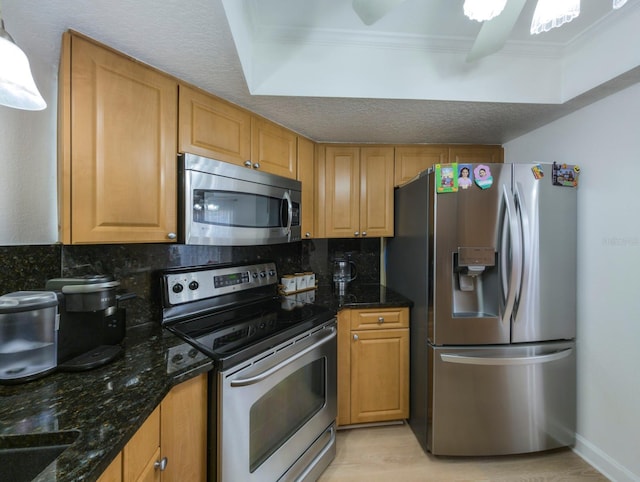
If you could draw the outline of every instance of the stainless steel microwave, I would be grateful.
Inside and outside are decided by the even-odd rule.
[[[299,181],[187,153],[179,155],[179,219],[180,227],[179,242],[187,244],[234,246],[277,244],[301,240],[301,185]]]

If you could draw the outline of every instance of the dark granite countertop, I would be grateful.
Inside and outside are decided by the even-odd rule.
[[[397,293],[383,285],[377,284],[361,284],[353,282],[348,284],[343,294],[339,293],[332,285],[319,285],[315,291],[315,303],[324,305],[336,311],[345,308],[357,308],[361,309],[368,308],[403,307],[407,307],[412,305],[412,301]]]
[[[54,373],[38,380],[12,386],[0,385],[0,439],[6,448],[15,436],[77,430],[80,434],[70,447],[33,481],[62,482],[95,481],[173,386],[212,368],[212,361],[203,354],[191,352],[177,367],[172,360],[176,351],[187,349],[185,344],[155,323],[147,323],[127,331],[124,355],[109,364],[93,370],[71,373]],[[0,482],[4,480],[0,472]]]
[[[60,482],[95,481],[111,462],[173,386],[214,368],[211,359],[191,349],[191,356],[185,356],[179,366],[172,362],[175,352],[187,353],[190,347],[155,323],[147,323],[128,330],[123,356],[108,365],[92,370],[73,373],[54,373],[38,380],[16,385],[0,385],[0,448],[10,446],[14,437],[34,433],[33,440],[43,440],[53,432],[79,431],[79,435],[68,449],[33,481],[38,482]],[[337,293],[332,285],[320,286],[314,291],[314,303],[326,306],[335,311],[345,308],[372,308],[410,306],[411,301],[382,285],[351,283],[343,294]]]

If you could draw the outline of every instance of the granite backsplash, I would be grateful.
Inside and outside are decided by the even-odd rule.
[[[319,284],[331,284],[333,259],[348,254],[356,264],[358,271],[358,282],[362,284],[380,283],[380,238],[365,239],[327,239],[305,240],[296,243],[266,246],[235,247],[162,244],[72,245],[28,245],[0,247],[0,294],[23,290],[36,290],[43,289],[47,280],[52,278],[99,274],[113,275],[121,284],[120,290],[138,295],[133,299],[122,302],[127,311],[127,324],[133,325],[147,322],[156,318],[159,299],[157,272],[166,268],[268,259],[276,262],[279,274],[307,271],[315,271]]]

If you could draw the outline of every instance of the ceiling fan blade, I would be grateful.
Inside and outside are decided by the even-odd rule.
[[[509,0],[501,14],[490,20],[484,22],[472,48],[466,59],[468,63],[499,51],[504,45],[512,30],[527,0]]]
[[[398,5],[404,2],[406,0],[352,0],[352,6],[365,25],[371,25],[379,20],[383,17],[390,11]]]

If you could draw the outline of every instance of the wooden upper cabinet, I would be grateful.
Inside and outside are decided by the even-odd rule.
[[[325,150],[324,169],[324,179],[325,183],[323,195],[323,202],[319,202],[318,208],[324,207],[324,224],[323,237],[333,238],[338,237],[350,237],[359,236],[360,226],[360,147],[327,146]]]
[[[395,150],[395,168],[394,185],[399,186],[409,181],[421,172],[439,163],[447,163],[449,158],[449,147],[445,145],[430,145],[428,146],[398,146]]]
[[[316,192],[315,185],[315,144],[311,141],[303,137],[298,137],[297,162],[297,178],[302,184],[302,213],[301,218],[302,238],[308,239],[316,237],[315,228],[315,196]]]
[[[502,163],[504,158],[504,151],[501,145],[461,145],[457,146],[449,146],[449,163],[460,163],[474,164],[481,163]]]
[[[394,147],[366,147],[361,149],[360,174],[360,232],[362,237],[386,237],[393,236],[394,230],[394,201],[393,190],[394,168]]]
[[[323,151],[324,155],[320,161],[318,181],[316,185],[319,192],[316,208],[318,221],[322,228],[319,235],[327,238],[344,237],[381,237],[393,235],[393,191],[394,151],[393,147],[366,147],[326,145]]]
[[[297,174],[297,135],[285,128],[260,117],[253,116],[251,123],[251,160],[253,168],[286,177],[295,179]]]
[[[250,160],[251,156],[251,114],[232,104],[213,96],[181,84],[179,88],[179,151],[191,153],[214,159],[241,165]]]
[[[64,244],[139,242],[169,242],[175,240],[177,229],[176,203],[177,173],[177,82],[169,76],[73,33],[66,33],[63,38],[60,75],[60,164],[61,238]]]

